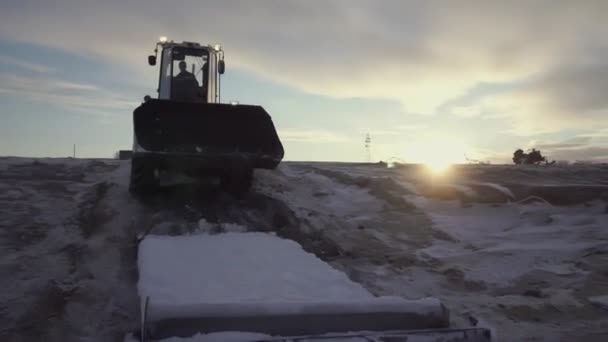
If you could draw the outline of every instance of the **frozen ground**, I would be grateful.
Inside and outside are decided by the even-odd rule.
[[[309,222],[307,227],[335,245],[340,253],[327,259],[331,264],[347,273],[377,295],[396,294],[409,298],[437,296],[450,308],[456,325],[480,321],[493,327],[501,341],[546,340],[601,340],[608,338],[608,313],[590,297],[608,294],[608,209],[605,201],[608,189],[605,184],[608,168],[600,166],[561,168],[519,168],[504,166],[469,166],[455,170],[453,175],[431,176],[419,167],[390,169],[334,164],[308,164],[283,165],[280,173],[273,173],[258,183],[258,190],[282,199],[301,219]],[[343,219],[335,220],[332,215],[341,215]]]
[[[299,243],[308,252],[313,253],[375,295],[397,295],[412,299],[430,296],[439,297],[451,310],[454,326],[480,322],[493,326],[501,341],[547,340],[578,341],[605,341],[608,335],[608,312],[605,307],[608,290],[608,166],[586,166],[523,168],[508,166],[468,166],[459,168],[452,177],[431,177],[418,166],[387,169],[379,166],[323,163],[285,163],[276,171],[257,171],[253,193],[241,200],[189,185],[172,188],[160,195],[143,201],[131,197],[127,190],[129,163],[107,160],[89,160],[0,158],[0,333],[1,341],[62,340],[106,341],[123,339],[124,332],[136,328],[138,315],[136,255],[138,238],[145,234],[170,235],[217,233],[245,230],[271,232]]]

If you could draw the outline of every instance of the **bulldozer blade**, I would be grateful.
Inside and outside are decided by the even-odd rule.
[[[449,329],[449,312],[437,299],[429,299],[414,301],[391,297],[392,298],[379,298],[358,302],[334,303],[266,303],[262,304],[248,303],[181,305],[161,304],[157,303],[147,307],[145,318],[141,323],[143,340],[156,340],[174,337],[186,338],[199,334],[206,334],[227,331],[239,331],[265,334],[269,336],[309,336],[318,336],[322,339],[330,333],[337,336],[341,334],[354,336],[351,332],[366,332],[357,334],[384,336],[449,336],[455,338],[449,341],[489,341],[490,332],[482,328]]]
[[[261,106],[182,102],[169,100],[158,100],[154,99],[146,102],[136,109],[133,114],[135,139],[138,151],[133,151],[169,155],[189,155],[193,157],[207,157],[219,159],[226,156],[232,156],[246,160],[253,168],[275,168],[284,157],[284,150],[270,116]]]
[[[415,330],[375,332],[366,332],[335,334],[330,334],[289,337],[280,337],[258,340],[254,342],[326,342],[330,341],[341,342],[412,342],[416,341],[433,342],[492,342],[492,336],[490,330],[483,328],[464,328],[462,329],[437,329]]]

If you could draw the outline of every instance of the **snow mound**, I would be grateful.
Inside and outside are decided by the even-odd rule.
[[[593,304],[606,310],[608,310],[608,295],[603,295],[605,296],[599,296],[589,297],[588,300]]]

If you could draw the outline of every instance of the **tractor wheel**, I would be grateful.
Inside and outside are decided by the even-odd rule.
[[[140,160],[132,159],[131,164],[130,183],[129,188],[130,192],[135,194],[142,195],[147,195],[152,194],[158,191],[159,187],[159,182],[154,173],[155,169]]]

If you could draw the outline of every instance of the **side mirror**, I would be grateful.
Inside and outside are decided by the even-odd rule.
[[[148,63],[151,67],[152,66],[156,65],[156,56],[152,55],[148,56]]]
[[[220,60],[218,63],[218,73],[220,74],[224,74],[225,70],[225,64],[224,60]]]

